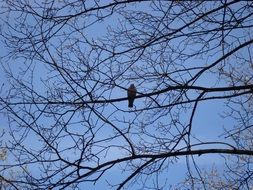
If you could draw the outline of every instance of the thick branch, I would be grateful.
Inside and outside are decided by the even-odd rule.
[[[140,94],[136,96],[136,99],[146,97],[148,97],[161,94],[164,93],[174,90],[198,90],[204,92],[225,92],[234,91],[249,90],[253,89],[253,85],[234,86],[228,87],[220,87],[210,88],[198,86],[191,86],[183,85],[181,86],[170,86],[161,90],[160,90],[153,92],[144,94],[139,92],[137,93]],[[38,104],[36,105],[43,104],[49,104],[53,105],[55,104],[76,105],[94,103],[92,104],[106,103],[110,103],[124,101],[128,100],[127,96],[123,98],[118,98],[107,100],[101,100],[81,101],[58,101],[52,102],[54,101],[40,102],[8,102],[4,101],[1,97],[1,101],[4,102],[5,102],[6,105],[17,105],[21,104],[23,105]]]
[[[203,154],[222,154],[241,155],[246,155],[253,156],[253,151],[249,150],[231,149],[202,149],[198,150],[191,150],[181,151],[167,152],[159,154],[149,154],[133,155],[131,156],[118,159],[103,163],[94,168],[90,171],[84,174],[70,182],[66,183],[64,187],[61,189],[63,189],[72,184],[78,181],[83,178],[87,177],[98,171],[111,165],[113,165],[128,161],[140,159],[148,159],[150,158],[155,161],[157,159],[165,158],[182,156],[193,155],[199,155],[199,156]]]

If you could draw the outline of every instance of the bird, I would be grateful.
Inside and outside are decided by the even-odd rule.
[[[128,107],[131,108],[133,107],[134,100],[136,96],[136,91],[137,93],[136,86],[135,88],[134,84],[131,84],[127,91],[128,101]]]

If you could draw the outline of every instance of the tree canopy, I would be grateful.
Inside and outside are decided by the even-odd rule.
[[[0,186],[12,189],[82,189],[86,187],[100,189],[102,184],[105,189],[253,189],[252,149],[253,141],[253,57],[253,2],[234,0],[209,1],[117,0],[106,1],[54,0],[35,1],[19,0],[0,0],[1,71],[2,79],[0,90],[0,116],[3,122],[0,133]],[[137,90],[133,107],[128,107],[127,90],[132,83]]]

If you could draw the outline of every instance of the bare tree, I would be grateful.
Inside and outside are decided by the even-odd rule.
[[[252,56],[253,2],[236,0],[210,1],[168,1],[152,0],[90,1],[52,0],[42,1],[10,0],[1,0],[1,36],[3,51],[1,58],[1,65],[7,81],[0,89],[0,113],[8,122],[1,144],[2,150],[7,150],[8,162],[0,162],[1,180],[5,181],[10,189],[82,189],[89,184],[97,185],[102,181],[113,189],[166,189],[170,188],[211,189],[249,189],[253,187],[252,171],[252,117],[253,63]],[[207,154],[217,155],[217,159],[224,160],[226,170],[222,171],[215,168],[203,171],[197,160]],[[214,113],[210,113],[208,103],[220,107],[221,121],[216,128],[225,128],[219,137],[211,135],[213,130],[209,125]],[[181,182],[172,186],[170,179],[173,174],[172,167],[183,161],[186,169]],[[133,83],[137,90],[133,108],[128,108],[127,88]],[[205,140],[198,131],[203,130],[211,137]],[[18,171],[15,177],[10,176],[10,171]],[[205,112],[205,117],[201,117],[201,112]],[[197,122],[205,123],[200,127]]]

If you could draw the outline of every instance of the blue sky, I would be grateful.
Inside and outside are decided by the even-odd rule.
[[[85,54],[93,47],[86,47],[85,36],[88,40],[100,43],[98,38],[104,38],[107,33],[106,28],[112,28],[121,24],[119,14],[117,14],[84,30],[83,33],[76,33],[70,38],[63,42],[56,37],[51,40],[49,47],[53,56],[45,54],[45,59],[51,60],[53,58],[60,63],[62,58],[66,59],[61,63],[66,63],[67,58],[71,58],[75,70],[80,60],[88,64],[94,65],[100,60],[85,60]],[[28,81],[27,86],[33,80],[33,90],[42,95],[46,95],[49,86],[53,88],[52,92],[58,95],[63,92],[65,100],[73,100],[73,94],[64,93],[64,89],[70,87],[66,84],[60,82],[56,71],[48,72],[51,66],[45,65],[42,61],[34,60],[30,63],[34,72],[29,71],[21,77],[18,72],[20,68],[24,69],[26,64],[30,64],[29,60],[27,62],[22,58],[8,60],[4,58],[1,60],[0,75],[0,87],[4,82],[5,86],[0,93],[1,97],[6,97],[9,86],[9,80],[4,73],[3,69],[9,64],[10,68],[20,79]],[[232,143],[232,141],[221,136],[223,132],[223,128],[231,129],[235,123],[233,119],[225,119],[220,116],[226,109],[223,100],[209,100],[211,101],[200,102],[193,121],[192,133],[197,139],[192,138],[192,142],[200,143],[198,140],[205,142],[212,141],[224,141],[228,143]],[[99,107],[98,110],[121,130],[126,131],[128,122],[133,124],[131,139],[137,143],[144,141],[155,143],[155,138],[140,134],[140,129],[136,126],[146,122],[152,113],[139,111],[148,104],[144,104],[145,98],[135,100],[136,111],[130,110],[126,107],[127,103],[126,101],[117,102],[113,105],[109,104],[103,107]],[[110,99],[126,97],[126,91],[122,88],[127,88],[130,83],[134,82],[141,93],[151,92],[164,87],[158,85],[155,81],[151,82],[143,80],[136,80],[134,77],[127,80],[127,76],[122,75],[118,77],[117,85],[107,89],[98,90],[97,96],[101,99]],[[157,70],[162,71],[162,69],[168,70],[173,69],[174,64],[180,64],[182,61],[186,67],[203,65],[212,63],[221,56],[221,52],[214,51],[203,57],[195,57],[185,60],[179,60],[176,54],[172,54],[171,58],[159,58],[161,62],[171,61],[168,68],[158,65]],[[170,164],[161,176],[161,184],[167,180],[168,187],[176,184],[185,177],[186,167],[185,156],[178,159],[175,164]],[[118,148],[116,145],[125,145],[128,143],[122,138],[117,138],[109,142],[106,142],[100,146],[92,147],[92,151],[99,152],[103,146],[112,145],[116,147],[100,154],[101,160],[105,161],[120,158],[127,155],[127,151]],[[116,165],[103,176],[95,185],[83,183],[79,186],[91,189],[101,189],[105,187],[107,180],[115,184],[127,174],[121,171]],[[85,121],[89,114],[84,108],[73,116],[71,125],[67,128],[68,132],[87,135],[86,141],[91,138],[85,127],[87,127]],[[45,116],[36,120],[35,131],[39,131],[43,128],[41,133],[48,137],[53,132],[63,134],[59,126],[55,125],[54,118]],[[203,155],[194,157],[200,168],[209,169],[215,165],[222,172],[224,168],[224,159],[218,155]],[[95,140],[98,141],[106,137],[111,137],[115,130],[109,127],[93,113],[89,119],[91,124],[95,126],[93,131],[97,134]],[[219,80],[217,73],[206,73],[194,84],[207,87],[227,85],[225,81]],[[37,136],[33,130],[17,132],[17,136],[27,132],[28,136],[22,143],[27,147],[35,150],[43,144],[42,137]],[[154,52],[151,57],[147,56],[133,64],[136,69],[139,67],[139,74],[146,72],[145,67],[152,63],[149,59],[155,59],[157,56],[155,52],[160,47],[160,43],[152,48],[147,48],[147,51]],[[9,126],[16,128],[14,123],[8,123],[5,115],[0,113],[0,128],[8,133],[1,138],[3,145],[11,140],[8,134]],[[161,134],[162,130],[154,127],[168,122],[166,115],[152,125],[147,125],[146,131],[155,134]],[[80,66],[80,72],[76,75],[72,74],[80,86],[87,85],[89,88],[96,83],[91,80],[87,82],[79,76],[85,75],[84,67]],[[76,139],[69,136],[67,136],[58,141],[60,149],[73,146]],[[112,70],[116,71],[120,61],[126,65],[133,57],[129,55],[112,61]],[[71,160],[77,159],[79,151],[71,149],[64,152],[63,156]],[[184,48],[180,44],[182,38],[178,38],[171,40],[171,47],[178,48]],[[189,46],[184,53],[189,53],[203,47],[196,43]],[[186,111],[181,113],[180,118],[182,123],[189,120],[190,112]],[[110,74],[106,64],[104,66],[105,72],[101,76],[101,80],[106,80]],[[170,76],[180,81],[188,79],[191,76],[186,74],[182,80],[177,73]],[[201,148],[229,148],[224,145],[206,145]],[[146,5],[142,5],[142,7],[135,6],[135,10],[141,9],[145,12],[149,12],[150,7]],[[38,174],[36,164],[28,166],[28,170]],[[2,57],[6,52],[6,48],[1,40],[0,51]],[[72,28],[66,26],[58,33],[70,32]],[[72,111],[64,115],[63,119],[67,120],[72,117]],[[35,116],[39,115],[38,107],[32,105],[30,110],[38,111]],[[84,89],[77,87],[78,93],[82,94],[86,93]],[[10,152],[7,162],[11,163],[14,159]],[[196,97],[197,93],[191,92],[188,96]],[[85,20],[80,25],[85,24],[94,18]],[[64,49],[58,48],[61,43],[65,45]],[[59,113],[65,113],[66,106],[63,110],[59,109]],[[176,27],[180,26],[181,22],[173,24]],[[28,123],[32,121],[31,117],[27,116]],[[16,110],[21,110],[22,106],[16,106]],[[115,49],[122,50],[125,48],[121,46]],[[109,55],[107,51],[102,57],[103,58]],[[245,48],[242,54],[248,55]],[[33,25],[34,20],[32,18],[29,22]],[[182,142],[179,147],[186,146]],[[235,34],[241,34],[239,29]],[[132,71],[128,76],[134,76]],[[52,127],[56,130],[49,131]],[[19,100],[16,95],[15,101]],[[233,40],[233,38],[228,38],[228,40]],[[98,77],[95,72],[94,77]],[[49,77],[49,81],[44,80]],[[120,166],[124,168],[124,163]],[[153,181],[146,182],[152,184]],[[171,131],[177,130],[172,128]],[[41,105],[40,109],[44,109]],[[71,109],[74,107],[67,107]]]

